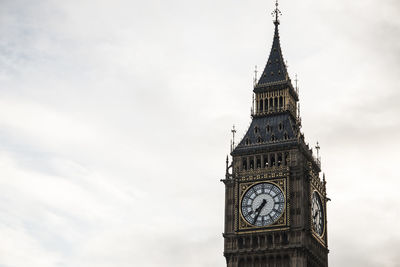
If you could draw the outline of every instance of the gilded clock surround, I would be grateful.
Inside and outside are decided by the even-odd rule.
[[[238,212],[240,215],[238,218],[237,229],[239,233],[247,233],[248,231],[255,232],[259,232],[275,230],[281,228],[287,228],[289,225],[289,203],[287,198],[288,184],[288,177],[281,177],[283,178],[266,180],[255,182],[245,182],[239,183],[239,198],[237,199],[238,207]],[[270,225],[261,227],[249,224],[243,216],[241,210],[242,200],[245,193],[249,188],[262,183],[266,183],[266,182],[274,185],[278,187],[283,193],[285,204],[284,211],[276,221]]]
[[[313,193],[315,192],[318,194],[321,201],[322,207],[324,224],[323,225],[323,231],[321,235],[320,235],[314,231],[313,227],[311,227],[312,231],[312,234],[315,239],[322,245],[326,248],[326,244],[325,237],[327,225],[326,212],[326,200],[316,188],[311,185],[310,196],[310,201],[312,201]],[[313,225],[311,209],[310,211],[310,224],[311,226]]]
[[[321,182],[321,180],[318,173],[315,172],[312,167],[312,163],[308,162],[309,173],[310,181],[310,195],[309,193],[310,202],[310,204],[312,200],[312,196],[314,192],[317,192],[320,198],[322,206],[324,223],[324,227],[322,235],[318,235],[313,229],[311,231],[313,236],[319,243],[325,247],[327,246],[326,240],[325,236],[327,227],[327,217],[326,206],[327,202],[326,191],[326,183],[325,178],[324,176]],[[310,225],[312,226],[313,223],[312,220],[311,208],[310,211]]]

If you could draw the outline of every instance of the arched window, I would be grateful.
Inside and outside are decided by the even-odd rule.
[[[268,166],[268,155],[264,155],[263,158],[264,162],[263,163],[264,168],[267,168]]]
[[[271,155],[271,166],[275,166],[276,165],[275,160],[275,155]]]
[[[259,155],[256,160],[256,168],[261,168],[261,158]]]
[[[275,135],[273,133],[271,136],[271,141],[275,141]]]
[[[264,102],[264,107],[266,112],[268,112],[268,99],[265,99]]]
[[[272,235],[268,235],[267,238],[267,245],[270,246],[273,244],[273,240]]]
[[[259,244],[261,248],[265,247],[266,241],[266,236],[262,235],[264,236],[260,236],[260,242]],[[260,260],[265,262],[265,258],[264,260],[262,256],[261,258],[262,259]]]
[[[249,138],[246,138],[245,144],[248,145],[250,144],[250,142]]]
[[[238,241],[238,245],[239,249],[242,249],[243,247],[243,238],[241,237],[239,237]]]
[[[259,129],[258,126],[255,126],[254,129],[254,131],[256,134],[259,133]]]
[[[288,242],[289,242],[287,233],[283,233],[282,240],[283,244],[288,244]]]
[[[290,159],[289,158],[289,153],[287,152],[285,152],[285,163],[283,164],[288,165]]]
[[[253,248],[257,248],[258,246],[258,240],[256,236],[253,236],[252,245]]]
[[[246,237],[245,240],[245,246],[246,248],[250,248],[250,237]]]
[[[247,170],[247,159],[245,158],[243,159],[242,160],[242,168],[243,170]]]
[[[280,234],[275,234],[274,237],[274,243],[276,244],[280,244],[281,243],[281,239]]]
[[[257,143],[261,143],[262,142],[262,138],[260,137],[261,136],[257,137]]]
[[[283,98],[281,95],[279,98],[279,108],[283,108]]]
[[[284,134],[284,140],[287,140],[288,139],[288,135],[286,131]]]
[[[261,98],[258,102],[258,108],[259,110],[257,111],[262,112],[264,111],[264,102]]]

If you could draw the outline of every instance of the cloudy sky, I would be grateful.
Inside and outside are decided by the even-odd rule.
[[[275,1],[189,0],[112,0],[0,0],[0,237],[0,267],[26,267],[193,266],[224,266],[222,233],[223,223],[224,187],[219,181],[224,176],[225,158],[229,151],[230,129],[234,123],[241,138],[249,125],[253,71],[255,65],[262,69],[272,44],[273,26],[270,14]],[[329,205],[328,215],[330,266],[400,266],[399,193],[400,182],[398,173],[400,141],[400,3],[396,0],[281,0],[282,15],[280,31],[283,51],[292,79],[297,72],[299,79],[303,130],[310,145],[320,142],[323,168],[328,181]]]

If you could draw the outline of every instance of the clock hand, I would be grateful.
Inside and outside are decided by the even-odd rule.
[[[267,202],[266,199],[263,199],[263,201],[260,205],[256,210],[256,212],[260,212]]]
[[[319,210],[317,210],[315,215],[313,217],[314,219],[318,216],[319,212]]]
[[[255,224],[260,212],[267,202],[264,198],[263,201],[260,205],[255,211],[256,215],[254,219],[253,224]]]
[[[259,215],[258,213],[257,213],[254,219],[253,224],[255,224]]]

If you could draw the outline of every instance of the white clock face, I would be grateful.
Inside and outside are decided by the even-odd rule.
[[[324,231],[324,217],[321,199],[319,195],[315,190],[312,196],[312,205],[311,209],[312,217],[312,225],[314,232],[318,234],[320,236],[322,236]]]
[[[244,195],[242,199],[241,206],[241,211],[243,216],[248,223],[257,226],[267,226],[277,221],[284,211],[285,205],[285,199],[283,193],[279,187],[271,183],[259,183],[249,188]]]

